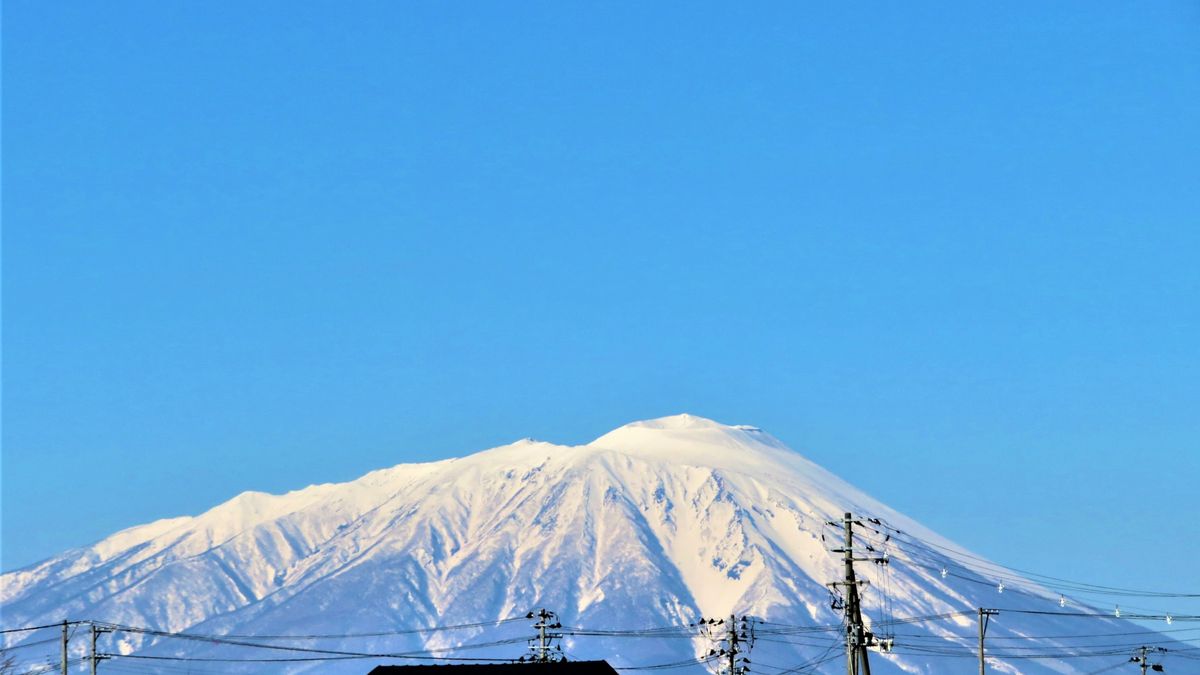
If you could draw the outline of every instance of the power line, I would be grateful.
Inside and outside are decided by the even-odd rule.
[[[0,630],[0,634],[7,634],[21,632],[28,632],[50,628],[59,628],[65,624],[69,626],[77,625],[87,623],[86,621],[63,621],[50,624],[4,629]]]
[[[889,531],[893,538],[908,541],[913,544],[960,561],[967,560],[978,566],[1017,575],[1008,577],[1016,581],[1040,580],[1043,585],[1063,585],[1079,591],[1098,594],[1169,598],[1200,598],[1200,593],[1171,591],[1155,591],[1117,587],[1072,580],[1023,569],[995,562],[956,548],[948,547],[916,536],[892,526],[879,519],[872,518],[868,521]]]
[[[443,647],[403,651],[335,649],[293,644],[296,639],[343,639],[358,636],[382,636],[432,634],[440,631],[503,625],[520,618],[494,621],[366,633],[229,637],[207,633],[175,632],[101,622],[69,621],[68,629],[85,623],[98,629],[141,634],[160,640],[175,640],[274,652],[270,654],[118,654],[95,651],[95,661],[112,660],[106,669],[132,659],[168,663],[172,661],[228,663],[314,662],[353,659],[408,660],[442,662],[515,662],[516,658],[476,658],[460,655],[466,651],[507,646],[527,641],[522,636]],[[846,624],[793,624],[746,617],[629,629],[613,628],[563,627],[549,611],[538,623],[544,623],[547,641],[566,635],[612,639],[695,639],[711,632],[719,624],[736,648],[724,647],[722,653],[678,661],[628,666],[632,670],[664,670],[722,663],[723,675],[746,675],[748,661],[738,661],[749,638],[776,644],[813,655],[827,652],[837,643],[829,638],[846,629]],[[1196,651],[1181,647],[1164,634],[1159,642],[1144,640],[1160,633],[1155,631],[1085,631],[1071,635],[1003,635],[992,638],[997,646],[989,645],[988,659],[1089,659],[1126,655],[1135,646],[1157,647],[1181,658],[1198,658]],[[897,636],[903,641],[894,647],[895,654],[925,658],[977,658],[968,636],[931,627],[950,620],[956,621],[975,612],[959,611],[908,617],[895,617],[874,623],[871,629],[896,636],[896,627],[912,627]],[[1106,613],[1000,608],[1004,613],[1072,619],[1114,619]],[[62,627],[63,623],[5,629],[7,634]],[[779,675],[807,672],[807,660],[774,674]],[[53,643],[54,637],[12,646],[22,648]],[[852,531],[851,550],[863,550]],[[1200,628],[1180,628],[1171,632],[1190,634]],[[1123,636],[1139,639],[1139,643],[1112,639]],[[864,640],[869,644],[875,637],[864,629]],[[1200,620],[1191,615],[1177,617],[1180,621]],[[47,666],[37,665],[32,672],[46,672]],[[931,634],[923,633],[921,626],[930,626]],[[769,670],[782,667],[762,665]]]
[[[295,639],[299,640],[359,638],[425,634],[439,632],[493,627],[526,620],[529,617],[513,617],[492,621],[426,627],[410,629],[369,632],[330,634],[283,634],[275,635],[253,634],[219,634],[185,633],[190,637],[209,639],[233,638],[238,639],[269,639],[280,640]],[[149,630],[121,624],[98,622],[98,624],[108,628],[132,631],[145,632]],[[52,624],[57,626],[62,624]]]

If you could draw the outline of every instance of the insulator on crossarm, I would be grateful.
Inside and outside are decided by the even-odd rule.
[[[1061,607],[1065,607],[1066,605],[1066,601],[1065,596],[1061,595],[1060,594],[1059,606]]]
[[[943,567],[940,572],[941,578],[945,579],[947,577],[948,573],[948,572],[947,568]]]
[[[998,588],[997,586],[998,593],[1003,593],[1005,587],[1002,581],[998,583]]]

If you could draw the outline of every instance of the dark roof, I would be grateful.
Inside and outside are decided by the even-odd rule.
[[[534,662],[520,663],[507,662],[437,665],[379,666],[370,671],[369,675],[616,675],[616,671],[604,660],[595,661],[570,661],[543,663]]]

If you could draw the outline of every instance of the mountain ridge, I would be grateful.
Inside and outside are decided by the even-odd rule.
[[[63,614],[162,630],[228,634],[336,633],[499,620],[547,605],[575,623],[601,627],[679,625],[736,611],[800,625],[838,623],[825,583],[840,577],[840,562],[827,545],[828,524],[850,510],[940,545],[952,544],[846,483],[756,427],[724,425],[688,414],[626,424],[583,445],[567,446],[525,439],[463,457],[389,467],[343,483],[319,484],[277,495],[248,491],[198,515],[154,521],[4,575],[0,601],[7,625],[60,621]],[[983,573],[969,583],[936,572],[952,562],[928,551],[892,572],[865,566],[864,577],[893,591],[887,599],[909,616],[947,614],[992,602]],[[178,654],[181,646],[139,634],[121,634],[112,648],[119,653]],[[1058,596],[1034,583],[1009,580],[1009,596],[1033,606],[1049,606]],[[936,658],[892,653],[879,658],[897,672],[936,672]],[[377,650],[453,647],[444,636],[410,637],[372,643]],[[613,639],[586,646],[589,655],[636,658],[627,645]],[[657,650],[686,658],[697,645],[663,644]],[[884,598],[871,597],[872,622],[886,622]],[[1038,666],[1005,672],[1074,672]],[[959,615],[949,623],[960,631],[972,622]]]

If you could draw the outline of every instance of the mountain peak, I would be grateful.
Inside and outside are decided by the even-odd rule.
[[[741,442],[752,439],[774,446],[781,446],[781,444],[757,427],[745,425],[727,425],[708,418],[685,413],[633,422],[614,429],[588,444],[592,446],[598,446],[620,449],[619,446],[605,445],[606,441],[635,437],[644,440],[655,438],[686,438],[691,442],[718,441],[723,438],[729,438]]]
[[[636,421],[625,425],[617,429],[632,428],[661,429],[731,429],[738,428],[722,424],[711,419],[685,413],[646,420]]]
[[[481,644],[482,632],[428,635],[428,626],[483,625],[540,607],[554,607],[565,623],[603,628],[694,624],[698,617],[743,612],[787,626],[840,626],[841,617],[829,607],[827,581],[839,575],[840,558],[828,550],[826,523],[848,511],[880,519],[908,536],[891,541],[898,565],[864,571],[879,590],[866,609],[906,616],[938,614],[969,630],[971,609],[993,600],[992,565],[979,557],[982,572],[960,564],[952,576],[938,573],[958,563],[940,553],[958,548],[861,492],[754,427],[727,425],[695,415],[683,414],[629,423],[581,447],[525,439],[466,457],[379,470],[349,483],[315,485],[277,497],[249,491],[198,516],[151,523],[0,577],[0,607],[7,625],[44,625],[68,615],[196,634],[321,636],[320,652],[430,653],[477,646],[494,651],[469,653],[509,661],[512,639]],[[246,653],[239,642],[183,643],[146,633],[114,641],[117,653],[163,659],[232,659],[224,672],[303,673],[317,663],[235,661]],[[617,665],[676,660],[697,665],[694,640],[615,642],[616,637],[572,645],[575,655],[610,656]],[[911,649],[877,661],[880,674],[943,673],[941,661]],[[1038,616],[1061,599],[1015,577],[1005,598]],[[838,642],[784,642],[768,660],[818,663]],[[39,634],[7,633],[0,640],[0,647],[52,645]],[[1054,617],[1037,616],[1026,629],[1053,636],[1064,630]],[[321,673],[362,673],[359,663],[333,661],[319,665]],[[1023,664],[1017,672],[1057,675],[1065,669]],[[992,629],[1008,640],[1021,636],[1002,624]],[[28,668],[37,668],[42,654],[30,648]],[[1115,617],[1105,631],[1126,630]]]
[[[774,464],[795,459],[796,455],[779,441],[756,427],[741,425],[728,425],[706,418],[686,413],[630,423],[609,432],[587,444],[591,448],[614,450],[630,455],[672,462],[722,468],[741,465],[750,458]]]

